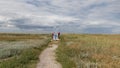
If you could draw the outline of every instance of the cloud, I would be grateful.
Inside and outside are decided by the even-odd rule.
[[[55,30],[56,30],[55,26],[58,26],[57,30],[62,32],[79,33],[120,33],[118,26],[119,28],[120,26],[120,9],[119,0],[80,0],[8,0],[10,1],[4,0],[0,0],[0,26],[1,32],[5,32],[9,31],[14,32],[28,32],[51,32]]]

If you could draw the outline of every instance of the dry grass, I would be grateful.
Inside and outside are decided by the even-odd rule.
[[[48,44],[50,40],[50,36],[45,34],[39,34],[41,35],[33,34],[0,34],[0,68],[35,68],[35,64],[37,63],[38,57],[40,53]]]
[[[95,35],[97,34],[91,35],[85,34],[81,35],[73,34],[65,34],[67,35],[63,35],[61,43],[62,43],[60,47],[58,48],[58,52],[56,53],[60,53],[58,55],[58,60],[61,62],[62,58],[59,57],[63,57],[61,53],[60,52],[62,49],[62,53],[66,54],[64,56],[64,57],[68,57],[74,64],[75,62],[76,67],[70,67],[73,68],[120,68],[120,35]],[[64,63],[63,65],[65,66]],[[60,58],[61,60],[59,60]]]
[[[0,34],[0,41],[15,41],[19,40],[17,41],[21,40],[34,39],[43,39],[49,35],[45,34],[40,34],[42,35],[36,34]]]

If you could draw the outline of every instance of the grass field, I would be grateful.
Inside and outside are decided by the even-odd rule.
[[[39,34],[0,34],[0,68],[35,68],[36,64],[38,60],[38,57],[40,53],[48,44],[50,40],[50,36],[45,34],[37,35]]]
[[[95,34],[91,35],[87,34],[80,34],[82,35],[76,34],[64,34],[61,38],[61,43],[59,43],[59,46],[56,53],[57,55],[57,61],[59,61],[63,66],[63,68],[120,68],[120,35],[103,35]]]

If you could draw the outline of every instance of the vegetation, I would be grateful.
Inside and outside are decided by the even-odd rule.
[[[120,68],[120,35],[105,35],[93,34],[95,35],[83,34],[79,35],[75,34],[66,34],[61,37],[61,42],[58,48],[56,53],[57,55],[57,59],[63,66],[63,68]]]
[[[32,35],[28,34],[30,35],[24,34],[1,34],[0,37],[0,68],[35,68],[36,64],[38,60],[38,57],[40,53],[48,44],[50,40],[50,39],[49,35]]]

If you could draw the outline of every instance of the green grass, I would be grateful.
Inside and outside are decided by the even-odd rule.
[[[7,37],[8,38],[9,37],[7,34],[6,38],[4,34],[4,39],[1,39],[0,43],[3,45],[0,45],[0,68],[35,68],[38,60],[39,55],[43,49],[47,47],[48,43],[50,42],[50,38],[49,35],[37,35],[37,36],[37,37],[36,36],[36,35],[20,35],[19,36],[13,35],[11,35],[15,37],[11,38],[18,41],[8,41]],[[20,36],[22,36],[23,37],[19,39]],[[1,35],[0,37],[2,37]],[[36,38],[33,38],[35,37],[36,37]],[[11,40],[10,38],[9,40]]]
[[[75,68],[76,67],[74,61],[71,60],[70,56],[71,54],[70,49],[69,49],[64,45],[67,45],[63,42],[65,41],[63,37],[61,37],[61,42],[59,43],[59,47],[56,52],[57,56],[57,61],[61,63],[63,68]]]
[[[56,53],[57,55],[57,60],[62,64],[63,68],[120,68],[120,41],[119,43],[120,39],[120,35],[107,35],[93,34],[95,35],[84,34],[78,35],[80,34],[66,34],[61,37],[61,42],[58,48]]]
[[[37,63],[35,61],[39,60],[38,59],[38,57],[40,53],[47,45],[48,44],[41,46],[43,47],[37,48],[32,48],[25,50],[18,56],[13,57],[12,59],[8,59],[6,62],[6,60],[0,63],[0,68],[29,68],[26,66],[30,66],[27,64],[32,62],[30,61],[34,61],[33,64],[34,62]]]

